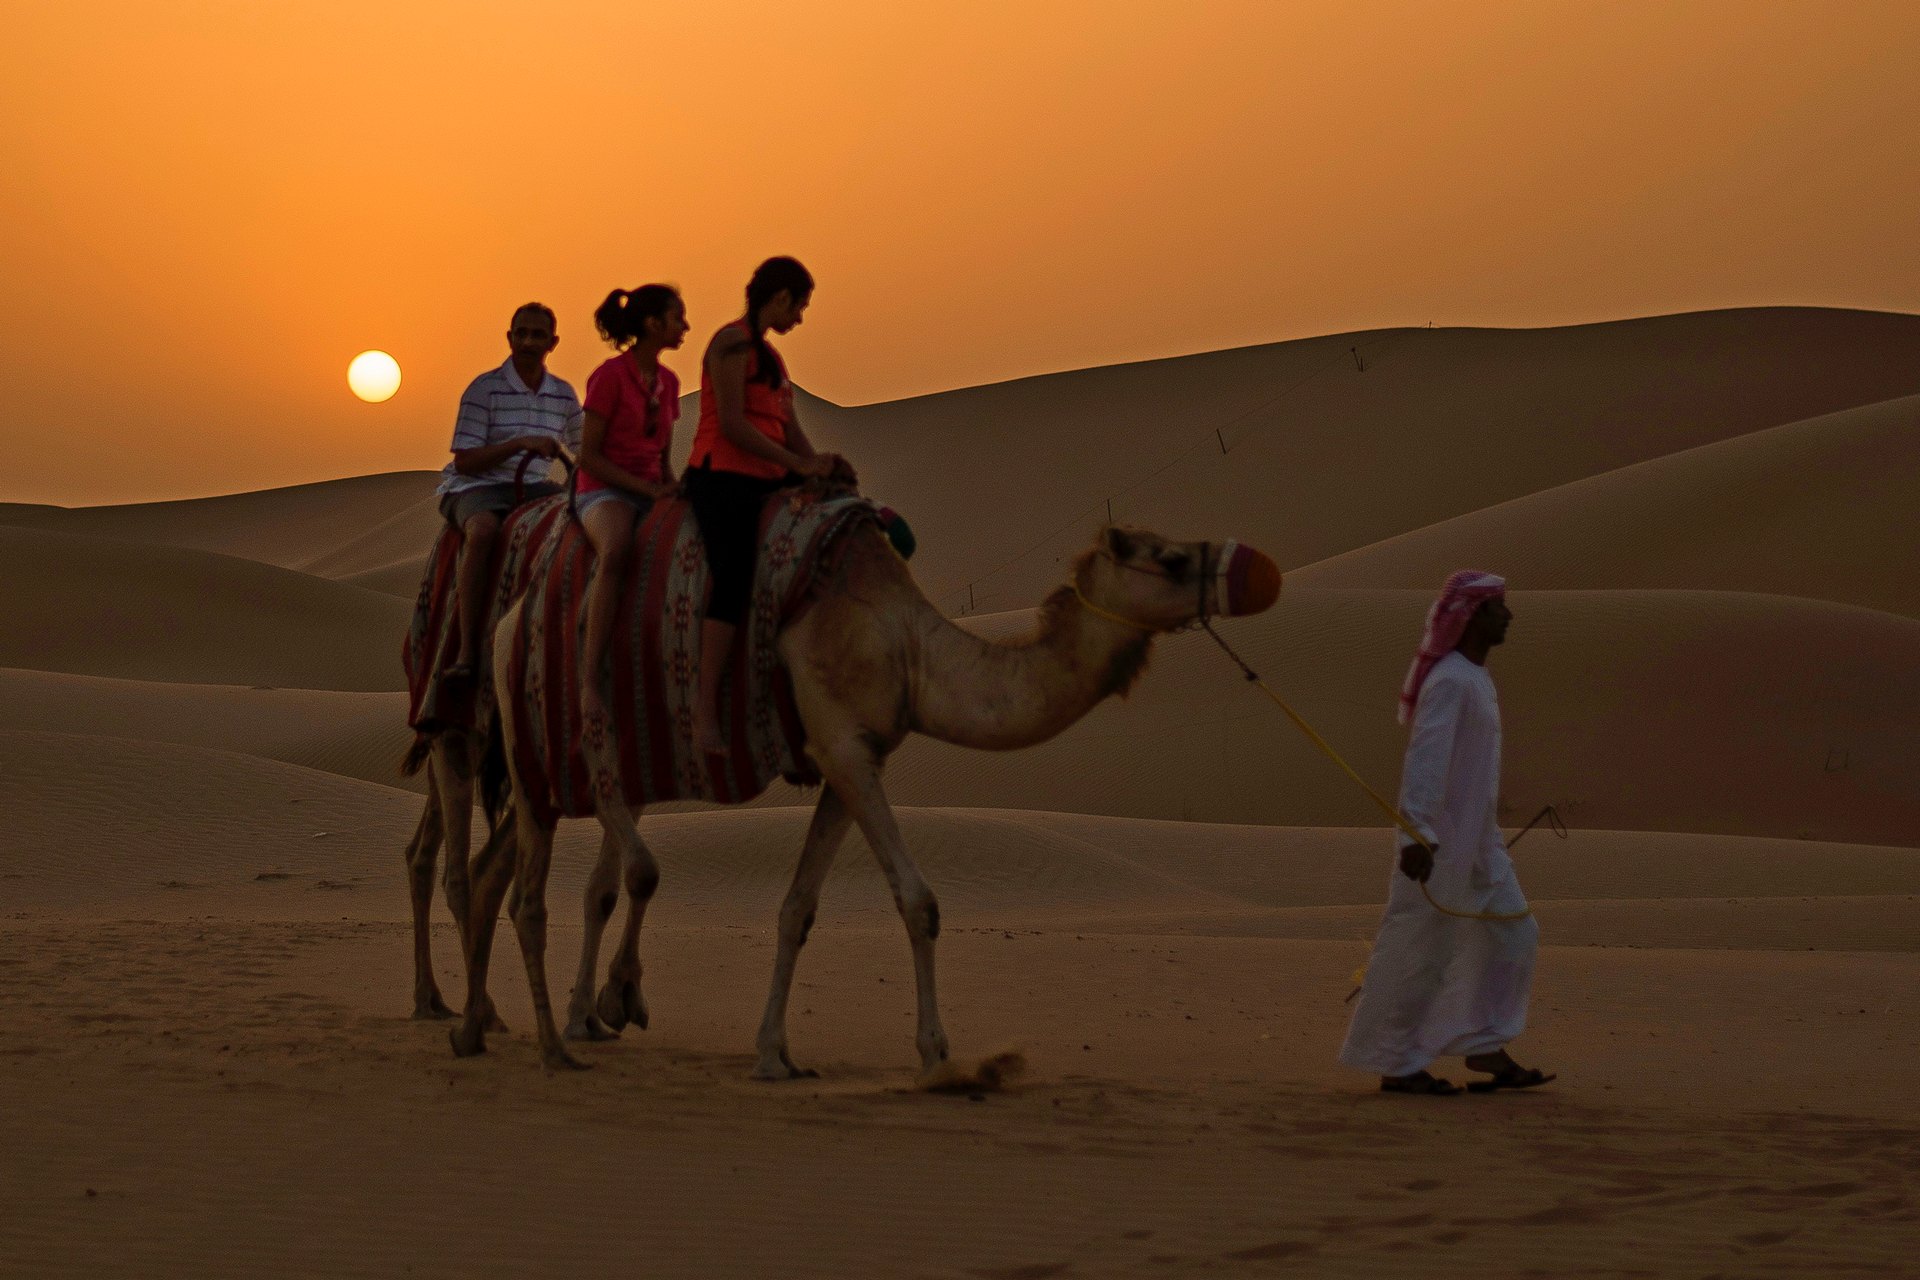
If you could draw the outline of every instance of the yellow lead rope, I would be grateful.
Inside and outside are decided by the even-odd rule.
[[[1397,826],[1431,854],[1435,851],[1433,845],[1412,826],[1398,810],[1362,778],[1318,732],[1250,668],[1203,619],[1201,625],[1252,682],[1274,702],[1316,747],[1352,779]],[[1516,913],[1466,912],[1447,907],[1434,899],[1423,880],[1420,884],[1422,894],[1433,908],[1449,917],[1495,922],[1510,922],[1525,919],[1532,913],[1530,908]]]

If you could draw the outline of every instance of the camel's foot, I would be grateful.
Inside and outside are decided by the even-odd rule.
[[[609,1027],[596,1016],[589,1014],[571,1020],[563,1031],[563,1035],[566,1040],[580,1042],[596,1042],[613,1040],[619,1038],[619,1031]]]
[[[921,1058],[922,1074],[933,1072],[946,1062],[949,1056],[949,1046],[946,1036],[942,1033],[922,1041],[918,1046]]]
[[[786,1050],[782,1049],[777,1051],[763,1051],[751,1075],[752,1079],[766,1081],[783,1081],[807,1078],[819,1078],[818,1070],[800,1068],[793,1063]]]
[[[476,1056],[486,1052],[485,1036],[486,1032],[484,1024],[469,1016],[457,1027],[449,1029],[449,1040],[455,1056],[462,1058]]]
[[[561,1044],[556,1044],[542,1051],[542,1064],[548,1071],[584,1071],[590,1069],[590,1064],[573,1057]]]
[[[617,1031],[630,1023],[645,1031],[649,1025],[649,1013],[637,979],[611,979],[602,987],[597,1000],[597,1012],[600,1020]]]
[[[439,991],[431,991],[425,998],[416,997],[414,1010],[411,1016],[413,1020],[446,1020],[457,1016],[445,1003]]]
[[[487,997],[483,1019],[484,1031],[491,1033],[507,1034],[509,1030],[508,1026],[499,1015],[490,997]]]

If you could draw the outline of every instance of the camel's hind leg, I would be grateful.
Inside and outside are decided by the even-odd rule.
[[[786,1025],[787,1004],[798,956],[813,924],[823,883],[852,818],[832,785],[824,788],[812,819],[800,859],[781,911],[777,957],[766,1007],[757,1038],[758,1059],[752,1075],[757,1079],[778,1080],[817,1074],[796,1067],[789,1056]]]
[[[468,984],[462,1024],[449,1033],[456,1056],[470,1056],[484,1052],[486,1031],[503,1030],[486,987],[492,944],[501,904],[510,883],[515,880],[518,832],[512,813],[493,831],[475,863],[473,890],[465,928],[462,932]]]
[[[519,855],[512,914],[527,970],[542,1061],[549,1069],[584,1069],[587,1065],[572,1057],[559,1034],[552,1011],[545,967],[547,932],[546,892],[554,829],[534,820],[516,793]]]
[[[446,1019],[454,1015],[443,1000],[433,973],[431,950],[431,905],[435,865],[443,835],[439,799],[430,777],[427,798],[413,837],[405,852],[411,903],[414,944],[414,1010],[412,1016],[416,1019]]]
[[[593,978],[603,934],[618,899],[620,850],[611,831],[603,833],[599,855],[587,881],[584,898],[584,922],[580,966],[570,995],[568,1021],[564,1034],[567,1040],[600,1041],[618,1038],[618,1029],[603,1023],[594,1010],[592,991]]]
[[[448,907],[458,927],[464,932],[466,928],[470,894],[469,860],[473,801],[473,768],[468,744],[459,733],[443,734],[435,743],[428,765],[429,785],[438,801],[445,844],[444,890]]]

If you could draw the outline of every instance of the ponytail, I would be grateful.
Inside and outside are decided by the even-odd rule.
[[[614,289],[594,312],[594,322],[601,336],[617,350],[624,350],[646,336],[646,321],[651,320],[664,321],[671,307],[680,301],[680,295],[673,287],[662,284],[648,284],[633,290]]]

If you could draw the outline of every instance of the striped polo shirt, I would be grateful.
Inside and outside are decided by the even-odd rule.
[[[578,440],[581,409],[574,390],[567,382],[548,372],[538,390],[529,389],[509,359],[498,368],[478,376],[462,395],[451,448],[456,453],[526,435],[544,435],[566,444]],[[447,465],[437,493],[447,495],[482,485],[514,483],[522,457],[514,454],[487,471],[472,475],[461,474],[451,460]],[[527,470],[528,482],[547,478],[548,464],[537,460]]]

